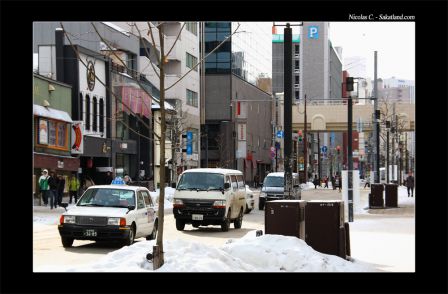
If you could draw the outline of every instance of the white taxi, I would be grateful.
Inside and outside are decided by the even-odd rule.
[[[112,185],[104,185],[92,186],[87,189],[78,201],[75,206],[61,215],[58,227],[63,247],[71,247],[74,240],[119,240],[125,245],[131,245],[135,238],[145,237],[149,240],[156,238],[158,225],[157,214],[148,189],[144,187],[110,184]]]

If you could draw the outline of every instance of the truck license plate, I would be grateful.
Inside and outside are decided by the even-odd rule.
[[[84,236],[89,237],[96,237],[97,235],[97,231],[92,229],[88,229],[84,231]]]
[[[197,214],[193,214],[192,216],[192,220],[203,220],[203,215]]]

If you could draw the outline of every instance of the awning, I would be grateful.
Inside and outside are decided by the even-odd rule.
[[[37,116],[45,117],[57,120],[64,121],[69,123],[73,123],[73,122],[70,116],[67,112],[47,107],[44,107],[39,105],[33,104],[33,114]]]

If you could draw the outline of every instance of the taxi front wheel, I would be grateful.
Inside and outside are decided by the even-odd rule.
[[[133,224],[130,229],[129,232],[128,238],[124,240],[124,246],[129,246],[133,244],[134,240],[135,232],[135,228],[134,224]]]
[[[61,240],[64,248],[71,247],[72,247],[74,240],[73,238],[65,237],[61,237]]]

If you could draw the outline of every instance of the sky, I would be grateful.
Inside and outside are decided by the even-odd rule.
[[[366,57],[367,65],[367,76],[374,79],[374,51],[377,50],[378,62],[378,78],[390,78],[394,76],[401,79],[415,80],[415,22],[330,22],[330,39],[334,47],[343,47],[342,53],[343,57],[359,56]]]
[[[276,235],[263,235],[257,238],[255,230],[250,231],[240,239],[228,239],[224,245],[216,246],[179,239],[164,240],[165,253],[165,263],[157,272],[294,272],[375,272],[379,271],[404,272],[415,272],[415,233],[409,234],[412,218],[401,218],[401,209],[389,209],[388,214],[395,214],[393,218],[389,216],[382,217],[383,211],[364,211],[363,215],[369,215],[373,217],[363,217],[356,215],[354,222],[350,223],[351,260],[347,261],[337,256],[323,254],[314,250],[302,240],[295,237]],[[139,240],[130,246],[126,246],[97,258],[88,264],[67,264],[63,266],[52,264],[51,260],[44,265],[34,266],[34,272],[153,272],[152,263],[146,260],[146,255],[155,244],[155,240]],[[34,234],[45,231],[49,226],[56,228],[60,215],[53,213],[35,213],[33,217]],[[398,187],[399,208],[415,207],[415,198],[409,198],[405,187]],[[167,189],[168,198],[172,201],[172,189]],[[314,189],[312,183],[308,183],[305,189]],[[153,196],[158,196],[156,192]]]

